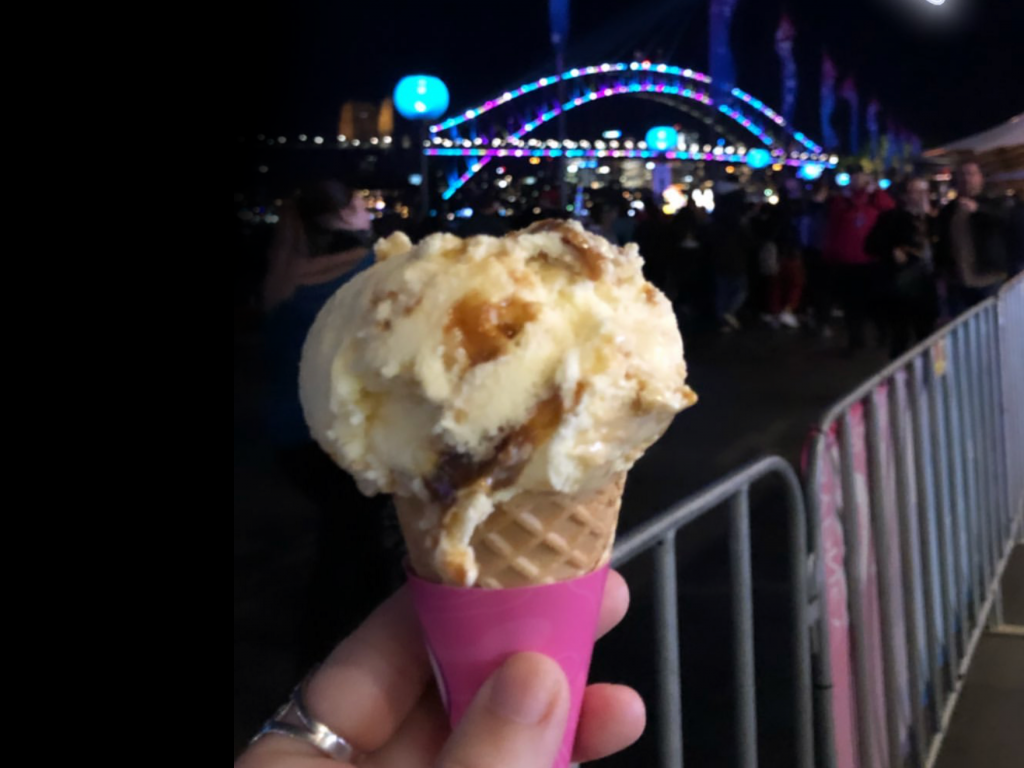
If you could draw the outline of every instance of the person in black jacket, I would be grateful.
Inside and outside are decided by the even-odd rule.
[[[912,338],[916,343],[927,337],[934,328],[937,315],[937,299],[933,267],[933,220],[931,213],[928,181],[914,176],[905,182],[898,207],[880,215],[865,244],[866,251],[876,257],[882,266],[884,278],[883,299],[885,315],[889,325],[890,357],[896,358],[910,347]]]
[[[1010,211],[1006,200],[984,194],[984,177],[977,162],[966,162],[959,169],[957,175],[958,197],[943,208],[938,217],[939,238],[936,256],[937,265],[948,285],[951,314],[956,315],[996,293],[1006,277],[1009,264],[1009,223]]]
[[[728,332],[740,329],[740,324],[736,314],[745,302],[748,294],[748,260],[754,249],[754,240],[749,228],[745,194],[741,188],[729,182],[723,182],[716,187],[721,193],[704,235],[704,243],[714,265],[715,279],[715,316],[721,331]]]

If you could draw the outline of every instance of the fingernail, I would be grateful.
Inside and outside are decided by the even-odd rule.
[[[559,683],[555,662],[537,654],[520,654],[513,657],[502,666],[492,679],[488,703],[491,709],[502,717],[523,724],[537,724],[548,715],[558,695]]]

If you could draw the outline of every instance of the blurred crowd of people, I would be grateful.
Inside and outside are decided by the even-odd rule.
[[[838,334],[851,353],[863,348],[870,338],[896,356],[930,333],[943,318],[953,317],[999,289],[1024,263],[1024,203],[1016,197],[987,193],[981,168],[968,162],[956,170],[954,198],[941,198],[925,176],[907,176],[885,190],[861,167],[848,168],[849,184],[839,188],[823,178],[808,184],[793,178],[778,183],[778,189],[747,191],[735,180],[716,181],[714,212],[691,204],[667,216],[658,197],[648,189],[629,197],[615,193],[593,197],[581,221],[591,230],[617,243],[637,242],[645,259],[647,276],[672,299],[686,331],[714,328],[727,334],[759,322],[781,330],[802,328],[827,338]],[[356,194],[342,195],[338,181],[312,185],[285,202],[264,264],[263,309],[273,309],[301,287],[300,297],[321,283],[334,291],[336,278],[366,265],[370,241],[402,228],[415,240],[444,229],[463,236],[504,234],[544,217],[573,215],[558,205],[509,210],[495,190],[482,192],[465,217],[436,215],[421,221],[385,215],[371,218]],[[360,211],[341,214],[319,212],[346,200]]]
[[[712,214],[688,206],[672,218],[659,216],[656,208],[636,228],[635,237],[648,264],[648,276],[676,303],[682,322],[712,323],[725,334],[755,322],[789,330],[802,327],[828,338],[841,330],[847,350],[853,353],[865,346],[871,329],[876,343],[887,346],[893,358],[930,334],[943,318],[951,318],[998,291],[1001,284],[1024,267],[1024,205],[1012,196],[987,194],[979,165],[969,162],[956,170],[956,196],[939,206],[927,178],[909,175],[886,192],[860,167],[849,168],[850,183],[844,188],[832,188],[824,178],[806,186],[794,179],[779,188],[777,201],[749,195],[734,182],[717,183],[715,208]]]

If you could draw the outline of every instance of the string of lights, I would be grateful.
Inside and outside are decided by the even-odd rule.
[[[554,139],[518,138],[511,136],[505,140],[497,138],[487,141],[481,138],[456,140],[435,136],[423,143],[424,148],[462,148],[467,149],[474,148],[480,150],[466,155],[485,155],[484,149],[533,148],[559,149],[563,150],[586,149],[638,149],[643,150],[651,148],[645,140],[635,141],[629,138],[621,139],[576,140],[568,139],[560,141]],[[815,153],[797,150],[793,150],[788,153],[789,158],[834,165],[838,160],[838,156],[825,153]],[[718,147],[705,143],[703,151],[709,152],[744,155],[749,151],[745,145]],[[689,145],[689,152],[696,153],[701,152],[700,145],[694,143]],[[784,150],[776,148],[768,157],[786,154]],[[438,154],[431,152],[424,152],[429,155]]]
[[[767,117],[780,127],[788,127],[787,121],[779,114],[770,108],[757,98],[739,88],[732,88],[732,94],[754,108]],[[823,151],[822,147],[811,140],[802,133],[794,130],[792,134],[795,139],[809,151],[819,153]]]
[[[654,64],[648,61],[625,63],[607,63],[581,68],[573,68],[559,75],[550,75],[522,85],[476,107],[467,110],[463,113],[431,126],[429,130],[434,134],[473,119],[520,96],[562,81],[568,81],[583,77],[614,72],[652,72],[690,79],[706,84],[711,82],[710,76],[690,69],[664,64]]]
[[[769,146],[774,143],[772,138],[759,126],[755,124],[736,110],[724,104],[718,106],[719,111],[729,117],[757,137],[764,143]]]
[[[319,147],[339,146],[347,148],[361,148],[374,147],[380,149],[388,149],[394,146],[394,139],[391,135],[375,136],[365,140],[351,139],[343,134],[338,134],[333,142],[319,135],[310,137],[306,134],[299,134],[295,144],[307,147],[311,145]],[[278,146],[290,144],[287,136],[269,137],[264,134],[258,134],[253,138],[241,136],[237,139],[241,143],[250,143],[263,144],[269,146]]]
[[[676,150],[573,149],[503,148],[429,148],[424,151],[428,156],[447,157],[483,157],[489,160],[495,158],[602,158],[625,159],[654,159],[708,161],[732,163],[744,163],[746,158],[745,154],[716,151],[709,152]],[[787,158],[775,158],[775,163],[795,167],[811,166],[821,168],[823,163],[794,156]],[[834,167],[835,163],[824,163],[829,167]]]

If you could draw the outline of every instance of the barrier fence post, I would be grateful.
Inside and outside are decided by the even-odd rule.
[[[1004,385],[1004,369],[1010,363],[1005,358],[1002,347],[999,305],[997,304],[994,322],[995,326],[993,343],[994,347],[994,355],[997,371],[995,385],[997,396],[996,420],[997,428],[997,448],[1002,457],[999,469],[1001,480],[1002,497],[1004,506],[1004,513],[1002,521],[1002,536],[1010,550],[1013,546],[1013,525],[1014,511],[1011,499],[1012,495],[1011,482],[1008,469],[1010,465],[1011,453],[1007,448],[1010,426],[1009,421],[1012,417],[1008,403],[1011,394]],[[1024,355],[1024,348],[1020,351]]]
[[[784,475],[789,513],[789,572],[791,596],[791,620],[793,631],[792,661],[796,676],[795,705],[798,768],[814,768],[813,709],[811,671],[810,623],[808,616],[808,556],[807,523],[803,505],[803,491],[794,473]]]
[[[953,603],[954,589],[952,573],[954,563],[951,550],[949,474],[944,460],[949,451],[945,418],[945,409],[941,406],[945,390],[945,377],[933,345],[926,354],[925,359],[928,364],[928,378],[931,385],[927,388],[929,404],[929,416],[935,441],[934,462],[937,492],[937,500],[935,525],[938,541],[939,579],[949,691],[956,687],[958,664],[954,626]]]
[[[934,562],[932,523],[934,519],[934,487],[926,404],[920,357],[915,357],[912,364],[911,409],[914,427],[914,453],[916,465],[917,487],[919,492],[917,522],[919,533],[918,539],[921,543],[922,565],[925,576],[924,588],[925,616],[925,636],[928,653],[930,673],[929,697],[935,728],[941,727],[942,715],[942,704],[944,699],[939,642],[936,626],[938,613],[935,596],[934,580],[938,565]]]
[[[998,462],[997,467],[1001,504],[1004,510],[1000,518],[1000,540],[1005,542],[1012,548],[1011,535],[1012,506],[1010,502],[1010,491],[1006,460],[1009,454],[1005,447],[1006,441],[1008,411],[1006,405],[1006,393],[1003,386],[1003,362],[1000,347],[1001,336],[1000,327],[999,305],[997,303],[993,316],[993,332],[991,336],[991,353],[994,364],[994,374],[992,378],[992,384],[995,394],[994,416],[997,432],[992,436],[995,441],[997,455],[1001,455],[1004,459]]]
[[[815,626],[816,652],[811,656],[814,681],[814,704],[817,714],[815,721],[819,746],[818,754],[823,768],[835,768],[836,762],[834,717],[832,697],[833,693],[832,665],[829,628],[829,586],[826,581],[825,552],[821,516],[818,480],[825,459],[826,445],[824,432],[819,431],[812,439],[807,476],[806,504],[810,538],[814,552],[814,582],[816,588],[814,597],[817,611]]]
[[[730,500],[730,564],[732,591],[733,635],[733,646],[735,661],[735,693],[737,702],[738,762],[744,768],[757,768],[756,696],[754,674],[754,637],[749,514],[749,489],[745,487]]]
[[[1020,276],[1000,295],[1001,348],[1004,365],[1002,382],[1004,387],[1008,426],[1004,447],[1007,457],[1007,473],[1009,489],[1009,513],[1020,541],[1024,543],[1024,489],[1024,472],[1020,471],[1024,463],[1024,276]]]
[[[862,551],[864,544],[860,537],[856,476],[854,462],[854,443],[852,431],[852,421],[848,412],[843,417],[840,432],[840,453],[843,525],[843,532],[846,545],[847,583],[850,606],[850,626],[853,634],[854,648],[853,660],[858,752],[863,765],[870,765],[873,724],[871,718],[867,640],[864,622],[864,597],[862,593],[862,579],[865,557]]]
[[[896,765],[899,761],[901,748],[899,703],[900,694],[896,672],[895,629],[897,625],[892,586],[895,580],[890,558],[890,544],[886,521],[887,508],[884,475],[883,441],[880,406],[876,392],[872,392],[868,401],[868,455],[869,463],[870,513],[877,564],[880,578],[878,587],[882,616],[881,626],[885,696],[886,736],[884,753],[888,766]]]
[[[981,610],[984,599],[984,579],[982,567],[982,543],[977,523],[979,505],[977,487],[977,458],[974,446],[973,420],[969,406],[972,401],[972,392],[970,370],[974,363],[969,353],[968,341],[965,326],[960,326],[953,331],[960,351],[960,357],[963,364],[960,368],[960,400],[959,404],[960,420],[963,430],[963,446],[966,483],[966,516],[965,521],[968,534],[968,562],[975,608],[972,626],[981,621]]]
[[[913,764],[919,768],[923,766],[928,734],[925,723],[923,698],[924,692],[920,657],[921,639],[921,628],[919,622],[919,596],[922,590],[919,569],[920,554],[916,549],[912,516],[914,507],[911,501],[911,485],[914,473],[909,454],[909,440],[903,415],[907,407],[906,386],[905,377],[895,377],[893,388],[890,393],[895,431],[895,460],[897,489],[899,533],[903,574],[904,617],[907,636],[911,718],[911,744]]]
[[[949,470],[952,487],[952,498],[953,510],[951,518],[955,556],[955,585],[957,597],[957,617],[959,628],[959,647],[961,654],[966,654],[969,642],[971,615],[977,616],[978,606],[977,595],[973,591],[970,578],[969,542],[966,520],[966,510],[964,452],[960,448],[963,444],[960,416],[960,411],[957,407],[961,392],[959,384],[960,370],[965,363],[958,351],[955,336],[946,337],[947,372],[946,377],[946,396],[945,403],[946,421],[949,428]]]
[[[980,334],[982,313],[974,315],[967,325],[970,335],[972,365],[970,371],[972,379],[972,410],[979,493],[979,508],[975,511],[983,544],[984,572],[983,588],[986,594],[992,582],[994,561],[994,544],[988,522],[991,505],[990,498],[992,489],[987,472],[991,458],[987,455],[986,446],[983,400],[983,383]]]
[[[657,546],[655,564],[655,604],[659,610],[656,620],[656,642],[661,673],[659,708],[663,718],[660,736],[661,765],[665,768],[683,765],[683,742],[680,677],[678,607],[676,581],[675,530],[664,536]]]
[[[995,412],[997,401],[995,382],[997,371],[992,353],[991,340],[994,334],[993,322],[997,309],[994,304],[985,309],[979,316],[979,333],[981,340],[979,351],[983,368],[979,373],[982,379],[983,422],[986,459],[985,463],[986,477],[989,485],[988,504],[985,521],[991,543],[992,572],[993,576],[990,588],[995,590],[993,605],[989,619],[990,625],[997,626],[1002,623],[1002,604],[999,580],[1000,564],[1003,558],[1003,540],[1001,534],[1001,520],[1003,516],[1003,496],[998,469],[1002,459],[998,452],[995,438],[997,430]]]

